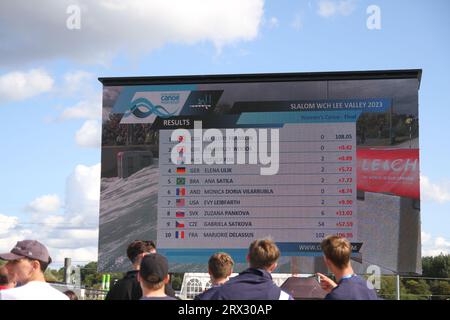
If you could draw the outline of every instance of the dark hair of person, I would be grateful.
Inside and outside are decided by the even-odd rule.
[[[150,240],[149,241],[141,240],[136,240],[129,244],[129,245],[127,249],[127,255],[129,259],[132,263],[134,263],[136,259],[140,254],[144,253],[148,253],[151,251],[156,249],[156,246],[154,242]]]
[[[78,297],[74,291],[70,290],[66,290],[65,292],[64,290],[64,294],[69,297],[70,300],[78,300]]]

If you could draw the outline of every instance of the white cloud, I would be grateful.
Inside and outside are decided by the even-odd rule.
[[[109,60],[116,52],[121,51],[134,54],[149,52],[168,43],[194,44],[204,42],[210,42],[217,48],[240,41],[250,41],[257,37],[264,11],[264,0],[229,0],[225,1],[181,0],[130,0],[126,1],[112,0],[93,1],[85,0],[57,0],[41,0],[39,5],[30,5],[28,0],[17,0],[3,3],[0,12],[1,25],[7,26],[7,32],[2,35],[2,42],[9,45],[0,47],[0,64],[7,65],[33,61],[62,58],[75,59],[80,61],[101,62]],[[67,6],[77,4],[81,10],[81,29],[69,30],[66,26],[66,20],[70,17],[66,12]]]
[[[55,212],[59,210],[61,205],[61,202],[58,195],[54,194],[48,194],[50,195],[46,195],[38,197],[32,201],[26,206],[26,210],[35,213],[42,213],[44,214],[51,213]]]
[[[82,265],[90,261],[97,261],[98,253],[97,246],[93,247],[90,247],[70,249],[63,249],[55,250],[55,255],[53,256],[53,260],[60,263],[64,261],[64,258],[69,257],[72,259],[72,264],[77,264],[78,262]],[[49,249],[52,250],[52,248]]]
[[[91,148],[95,148],[100,147],[101,143],[101,125],[99,121],[95,120],[86,120],[80,129],[76,132],[75,136],[75,140],[78,146]]]
[[[9,232],[17,226],[18,222],[18,218],[13,216],[8,216],[1,214],[0,215],[0,236],[8,234]]]
[[[29,229],[15,228],[11,230],[10,231],[10,232],[4,234],[0,232],[0,252],[9,252],[14,246],[17,242],[26,239],[33,239],[34,235],[34,234],[33,230]]]
[[[60,215],[48,215],[40,220],[43,224],[50,227],[57,226],[63,224],[64,224],[65,220],[64,216]]]
[[[28,205],[42,213],[39,217],[32,217],[31,224],[23,223],[17,217],[0,214],[0,252],[7,252],[14,246],[17,241],[28,239],[36,239],[47,246],[54,261],[61,263],[65,257],[70,257],[74,261],[80,261],[84,262],[97,260],[98,222],[100,187],[100,163],[92,166],[77,165],[66,180],[66,188],[64,214],[55,215],[48,213],[57,207],[54,195],[49,195],[36,198]],[[53,207],[48,204],[53,202]]]
[[[62,120],[83,119],[88,119],[93,120],[100,119],[102,114],[101,102],[101,98],[97,98],[90,100],[83,100],[70,107],[65,108],[58,119]]]
[[[422,256],[437,256],[441,254],[450,254],[450,241],[441,236],[438,236],[434,238],[429,234],[425,232],[422,232]]]
[[[72,98],[76,97],[79,101],[69,106],[58,106],[57,109],[63,109],[60,115],[56,118],[52,119],[50,118],[51,121],[61,121],[79,119],[97,120],[101,119],[102,113],[102,96],[100,88],[100,85],[92,73],[82,70],[76,70],[65,73],[55,91],[56,96],[67,98]]]
[[[422,245],[429,244],[430,241],[432,237],[431,234],[427,233],[422,231],[421,234],[421,239]]]
[[[98,237],[98,229],[84,229],[80,228],[78,229],[62,229],[56,230],[50,234],[46,242],[47,246],[57,249],[73,249],[92,246],[97,245]]]
[[[86,88],[86,83],[87,83],[95,79],[94,75],[92,73],[82,70],[74,70],[76,71],[71,71],[66,73],[63,75],[64,83],[64,91],[69,93],[76,92],[84,91]]]
[[[450,249],[450,241],[447,241],[445,238],[441,237],[437,237],[435,240],[435,245],[439,247],[444,247],[448,249],[449,247]]]
[[[1,75],[0,76],[0,103],[15,101],[24,100],[42,93],[50,91],[53,87],[54,80],[46,71],[39,69],[32,69],[25,72],[19,71],[15,71]],[[4,59],[1,53],[2,58],[0,61]],[[1,46],[1,48],[6,46]]]
[[[54,261],[63,261],[64,257],[71,257],[73,261],[97,261],[98,222],[100,191],[100,163],[92,166],[81,165],[77,165],[68,177],[66,181],[64,224],[61,228],[53,228],[46,236],[46,242],[54,256]]]
[[[65,214],[70,218],[76,220],[80,215],[85,222],[98,224],[99,203],[100,195],[100,163],[92,166],[77,165],[71,175],[67,178],[66,185]]]
[[[323,17],[328,17],[338,15],[347,16],[351,14],[356,8],[356,0],[319,0],[317,13]]]
[[[56,104],[54,107],[60,114],[56,116],[49,116],[45,117],[46,123],[51,123],[69,120],[77,120],[81,119],[94,120],[101,120],[102,114],[102,97],[101,86],[94,74],[83,70],[72,70],[53,80],[56,84],[51,89],[52,97],[54,100],[64,98],[64,105]],[[68,101],[77,101],[75,102],[66,102]],[[1,96],[0,99],[1,104]]]
[[[0,213],[0,252],[9,252],[14,245],[19,241],[28,238],[32,233],[32,231],[28,229],[23,229],[19,227],[19,222],[20,222],[18,218],[14,216],[8,216]]]
[[[450,201],[450,183],[448,182],[433,183],[427,176],[421,175],[420,178],[421,196],[423,200],[437,202],[442,204]]]

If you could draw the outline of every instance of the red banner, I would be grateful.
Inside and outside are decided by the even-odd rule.
[[[421,198],[420,197],[419,168],[419,149],[396,149],[374,148],[357,148],[357,189],[365,191],[381,193],[390,193],[395,195],[417,199]]]

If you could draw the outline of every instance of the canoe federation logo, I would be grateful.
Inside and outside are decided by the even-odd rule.
[[[153,123],[157,117],[165,119],[179,115],[189,93],[190,92],[171,92],[167,93],[157,92],[146,92],[148,93],[138,94],[134,96],[129,108],[124,114],[120,123],[122,124],[141,123]],[[153,103],[152,101],[156,101],[158,103]]]
[[[171,113],[161,105],[153,105],[148,99],[144,98],[138,98],[132,102],[132,106],[129,111],[132,114],[136,117],[142,119],[147,117],[153,114],[159,117],[164,118],[169,118],[176,115],[176,112]]]

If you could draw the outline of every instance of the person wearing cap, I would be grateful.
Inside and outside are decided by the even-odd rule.
[[[116,282],[106,295],[105,300],[139,300],[142,296],[142,288],[137,280],[137,276],[143,256],[156,253],[156,246],[154,242],[150,240],[149,241],[143,240],[136,240],[129,244],[127,251],[127,255],[133,267],[133,270],[127,272],[124,277]],[[169,296],[175,297],[175,292],[169,282],[165,286],[165,293]]]
[[[43,244],[35,240],[24,240],[18,242],[12,250],[8,253],[0,254],[0,259],[8,261],[6,265],[8,269],[14,276],[19,286],[15,288],[0,291],[0,300],[70,300],[67,296],[53,287],[45,281],[44,273],[47,267],[52,261],[47,249]]]
[[[166,258],[158,253],[143,256],[138,274],[138,280],[142,289],[143,295],[140,300],[177,300],[174,298],[166,295],[164,287],[170,281],[170,277],[168,273],[168,262]]]

